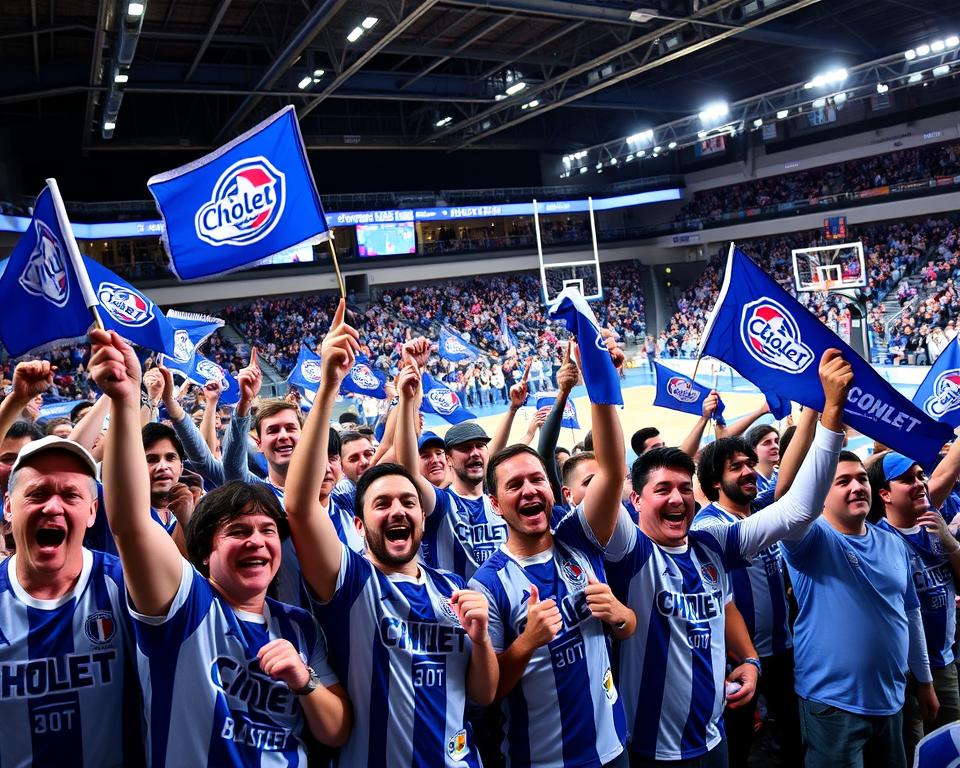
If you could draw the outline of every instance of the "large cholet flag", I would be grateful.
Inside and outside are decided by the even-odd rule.
[[[160,357],[160,364],[181,375],[190,381],[202,387],[210,381],[219,381],[221,385],[221,393],[219,401],[220,406],[233,406],[239,402],[240,392],[238,381],[228,371],[214,361],[207,358],[195,351],[193,358],[188,362],[184,363],[172,356],[164,355]]]
[[[583,377],[590,401],[595,404],[608,404],[623,405],[623,400],[618,373],[614,365],[604,341],[599,324],[588,304],[580,292],[573,288],[569,287],[563,290],[549,307],[549,313],[553,319],[562,320],[570,332],[575,336],[580,353]]]
[[[951,427],[936,421],[898,392],[848,345],[807,310],[737,248],[731,245],[722,288],[701,340],[700,354],[712,356],[729,364],[761,390],[821,411],[825,400],[818,372],[819,359],[827,348],[838,348],[853,368],[854,377],[843,413],[844,423],[927,466],[934,461],[943,445],[953,438]]]
[[[59,342],[84,340],[92,323],[91,308],[97,308],[105,328],[114,331],[133,344],[158,352],[173,352],[175,333],[157,306],[146,296],[102,265],[80,254],[54,180],[48,180],[48,185],[37,198],[32,221],[15,248],[0,281],[0,340],[11,356],[50,347]]]
[[[700,417],[703,412],[703,401],[709,396],[711,389],[659,363],[654,362],[655,394],[653,405],[687,413]],[[712,417],[723,424],[722,415],[725,407],[721,399]]]
[[[947,424],[953,428],[960,426],[960,346],[956,336],[946,347],[931,368],[919,387],[912,402],[934,419]]]
[[[564,405],[564,409],[561,423],[561,427],[565,428],[580,429],[576,408],[573,400],[568,397]],[[536,410],[546,407],[553,407],[556,401],[558,396],[556,392],[538,393],[536,397]]]
[[[441,358],[455,362],[464,361],[474,361],[478,359],[481,351],[476,347],[463,339],[458,335],[444,326],[441,326],[438,343],[438,350]]]
[[[475,419],[475,415],[464,407],[458,393],[438,382],[429,373],[423,373],[422,378],[423,396],[420,409],[423,413],[437,414],[450,423],[454,424]]]
[[[293,106],[288,106],[219,149],[191,163],[155,176],[148,181],[148,187],[156,201],[165,225],[163,240],[174,274],[183,281],[222,274],[249,267],[286,249],[325,241],[329,236],[329,230],[309,164]]]

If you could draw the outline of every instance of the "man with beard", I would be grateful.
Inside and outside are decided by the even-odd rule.
[[[779,434],[774,426],[767,424],[752,427],[743,437],[747,443],[754,451],[757,457],[757,462],[755,468],[757,475],[757,490],[761,493],[775,486],[777,481],[777,466],[780,460],[779,441]]]
[[[359,347],[357,331],[344,323],[345,302],[341,301],[321,348],[322,375],[314,406],[306,423],[301,446],[292,460],[286,492],[287,508],[293,539],[302,558],[304,580],[313,593],[315,614],[328,634],[332,666],[347,686],[355,711],[362,714],[340,756],[341,765],[438,766],[479,766],[479,758],[464,713],[467,697],[482,706],[492,702],[497,686],[497,663],[487,630],[488,608],[484,596],[466,588],[463,579],[418,563],[417,555],[425,523],[418,488],[409,472],[396,464],[379,464],[367,470],[358,481],[355,502],[357,530],[367,541],[364,556],[345,548],[316,501],[326,462],[325,434],[340,382],[352,366]],[[401,402],[416,397],[419,376],[408,376],[400,389]]]
[[[615,526],[620,506],[625,456],[622,432],[615,406],[592,404],[592,423],[596,452],[594,474],[580,501],[580,513],[569,515],[553,534],[549,525],[554,499],[544,462],[536,451],[520,443],[494,453],[487,470],[487,484],[494,510],[508,523],[508,539],[478,570],[471,582],[490,602],[490,632],[501,672],[497,695],[502,698],[506,729],[504,749],[511,766],[626,766],[624,709],[613,680],[607,630],[621,641],[634,632],[637,616],[614,596],[605,581],[602,548],[595,542],[608,540]]]
[[[933,720],[938,706],[929,666],[919,603],[911,575],[910,557],[900,535],[865,522],[871,505],[871,491],[866,469],[855,454],[842,450],[821,518],[808,528],[803,538],[783,539],[782,551],[800,608],[795,628],[795,686],[800,702],[801,727],[806,750],[805,765],[809,768],[861,765],[871,768],[901,768],[906,765],[901,731],[907,667],[916,679],[921,716]]]
[[[940,705],[936,720],[925,722],[920,718],[920,708],[916,693],[916,680],[908,679],[904,723],[904,737],[907,761],[912,762],[916,745],[924,734],[960,718],[960,705],[955,652],[956,634],[956,578],[960,578],[960,544],[949,530],[947,522],[936,507],[942,503],[944,494],[956,481],[956,463],[960,445],[958,440],[937,468],[929,482],[920,464],[899,453],[889,452],[872,463],[868,471],[874,512],[881,515],[876,527],[897,535],[904,543],[910,556],[912,577],[921,606],[921,614],[934,687]]]
[[[774,543],[752,555],[749,566],[732,571],[730,575],[734,603],[744,618],[759,659],[754,659],[760,672],[759,690],[765,697],[776,722],[783,757],[788,765],[799,765],[802,759],[798,707],[793,688],[793,657],[783,560],[779,545]],[[703,449],[697,471],[700,488],[710,503],[697,514],[692,525],[693,531],[718,525],[732,525],[763,509],[773,501],[774,489],[769,487],[759,496],[758,457],[750,443],[749,438],[721,438]],[[731,768],[746,768],[753,736],[756,698],[739,709],[729,709],[724,718]],[[807,408],[802,418],[803,429],[812,435],[817,414]],[[766,437],[775,441],[776,432],[771,430]]]
[[[718,522],[701,530],[689,531],[694,511],[693,460],[679,449],[659,448],[642,455],[632,468],[632,500],[639,513],[639,527],[631,522],[626,512],[621,512],[610,541],[602,541],[608,579],[616,596],[634,610],[638,620],[638,630],[621,645],[619,683],[627,718],[627,742],[633,766],[697,765],[706,768],[727,768],[727,751],[721,723],[725,694],[724,606],[729,594],[728,570],[748,565],[748,558],[786,536],[801,536],[820,513],[833,474],[842,439],[841,414],[853,373],[837,350],[826,350],[818,368],[826,404],[812,448],[807,453],[791,491],[759,515],[751,515],[730,525]],[[753,684],[758,669],[749,661],[735,668],[727,680]]]

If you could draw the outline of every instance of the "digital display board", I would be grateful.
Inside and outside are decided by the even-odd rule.
[[[399,223],[388,223],[360,224],[356,225],[358,252],[359,257],[370,257],[403,254],[412,254],[416,252],[415,224],[411,222],[401,222]]]

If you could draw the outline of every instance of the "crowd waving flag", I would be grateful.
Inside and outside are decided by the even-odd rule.
[[[693,380],[659,363],[654,362],[655,394],[653,405],[687,413],[697,416],[701,416],[703,412],[703,402],[710,394],[711,388],[697,383]],[[712,417],[722,423],[722,416],[725,406],[720,399]]]
[[[308,403],[313,404],[321,378],[321,357],[302,344],[301,346],[296,363],[287,379],[287,383],[298,388]]]
[[[818,373],[819,358],[827,348],[838,348],[853,368],[854,376],[843,415],[844,423],[926,466],[933,462],[944,444],[954,438],[950,426],[938,422],[899,393],[848,345],[824,325],[738,249],[731,245],[722,287],[715,307],[702,336],[700,354],[709,355],[726,362],[765,393],[772,393],[819,411],[824,407],[824,397]]]
[[[775,419],[780,420],[784,419],[791,415],[792,411],[792,401],[788,398],[782,397],[776,394],[771,393],[767,393],[765,397],[768,408]]]
[[[563,290],[549,308],[549,314],[554,319],[563,321],[568,329],[576,338],[581,358],[583,379],[591,402],[597,404],[608,404],[623,405],[623,399],[619,377],[603,338],[600,327],[592,311],[580,292],[573,288],[568,287]]]
[[[179,374],[201,387],[211,381],[219,381],[221,386],[220,405],[225,406],[235,405],[239,402],[240,394],[239,384],[235,378],[220,365],[196,352],[192,360],[186,363],[182,363],[174,357],[166,355],[161,356],[160,364]]]
[[[422,378],[423,396],[420,409],[423,413],[435,414],[440,416],[450,423],[454,424],[474,419],[475,415],[464,407],[458,394],[453,390],[437,382],[429,373],[423,373]]]
[[[438,349],[440,357],[447,360],[456,362],[465,361],[476,361],[480,355],[480,350],[476,347],[463,339],[457,334],[445,327],[441,326],[438,344]]]
[[[174,331],[174,348],[171,356],[182,364],[190,364],[197,353],[197,348],[203,343],[225,323],[222,319],[202,314],[186,312],[171,309],[166,312],[167,319]]]
[[[76,251],[75,258],[70,252],[76,245],[65,213],[49,185],[37,198],[31,223],[17,245],[0,280],[0,306],[8,309],[0,315],[0,340],[12,357],[59,342],[84,339],[93,321],[90,306],[97,307],[104,327],[114,331],[133,344],[158,352],[173,352],[174,332],[167,320],[151,300],[108,269]]]
[[[562,419],[561,427],[565,428],[580,429],[578,418],[575,405],[572,399],[568,398],[565,403]],[[543,393],[536,396],[536,410],[546,407],[552,407],[556,401],[557,397],[557,393]]]
[[[382,372],[374,369],[370,366],[367,358],[362,355],[358,355],[353,365],[342,381],[340,388],[340,393],[351,393],[382,400],[387,398],[385,387],[388,377]]]
[[[293,105],[288,106],[221,148],[191,163],[153,177],[147,183],[156,201],[165,225],[163,240],[174,273],[180,280],[192,280],[221,274],[249,267],[286,249],[325,241],[329,236],[329,230],[309,164]]]
[[[947,424],[954,428],[960,426],[960,348],[956,336],[950,342],[937,359],[920,385],[913,399],[914,403],[933,419]]]

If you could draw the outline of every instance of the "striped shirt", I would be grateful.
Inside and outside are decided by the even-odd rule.
[[[435,509],[426,519],[424,535],[421,545],[421,560],[430,567],[450,571],[466,579],[471,578],[482,563],[494,553],[507,538],[507,528],[502,520],[493,510],[487,493],[475,498],[461,496],[451,488],[443,489],[435,488]]]

